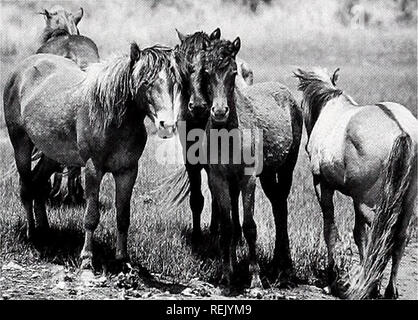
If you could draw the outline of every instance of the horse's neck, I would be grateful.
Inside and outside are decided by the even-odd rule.
[[[43,33],[42,36],[42,42],[41,44],[43,45],[52,40],[58,37],[70,35],[68,31],[64,29],[58,29],[46,28]]]

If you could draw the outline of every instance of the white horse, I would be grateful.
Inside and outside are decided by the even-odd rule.
[[[308,135],[308,142],[306,148],[310,161],[316,194],[323,212],[325,239],[328,251],[328,274],[331,285],[336,283],[337,273],[334,257],[334,249],[337,238],[337,230],[334,218],[333,193],[337,190],[353,199],[355,212],[354,238],[359,250],[361,266],[350,281],[350,286],[345,296],[352,299],[361,299],[376,294],[385,266],[392,255],[392,269],[389,283],[385,293],[385,298],[397,298],[396,277],[408,236],[408,225],[416,209],[417,187],[417,161],[418,122],[408,109],[397,103],[389,102],[360,106],[335,86],[338,68],[331,78],[325,70],[305,71],[298,69],[295,75],[299,80],[299,89],[303,94],[303,104],[304,120]],[[367,225],[372,227],[369,235]],[[330,288],[335,291],[335,285]]]

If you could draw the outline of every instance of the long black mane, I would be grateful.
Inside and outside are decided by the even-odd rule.
[[[195,54],[201,50],[205,50],[210,44],[211,40],[208,34],[202,31],[199,31],[185,37],[184,41],[180,44],[179,49],[180,53],[189,61],[195,56]]]

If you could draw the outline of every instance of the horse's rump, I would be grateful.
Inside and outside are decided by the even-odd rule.
[[[295,113],[300,113],[299,107],[287,87],[279,83],[273,82],[259,83],[242,89],[237,92],[237,110],[239,117],[241,128],[257,128],[263,130],[263,149],[265,161],[279,164],[284,162],[293,145],[296,143],[295,139],[300,138],[302,122],[300,117],[295,117]],[[301,123],[296,123],[300,130],[294,133],[295,121]]]
[[[20,129],[25,131],[38,149],[54,160],[64,163],[71,162],[77,164],[81,162],[77,152],[76,142],[75,121],[77,109],[81,103],[76,102],[79,95],[76,94],[79,85],[85,77],[85,73],[73,62],[60,56],[45,54],[37,54],[27,58],[15,69],[6,85],[6,89],[4,93],[4,107],[6,123],[10,129]],[[52,145],[50,141],[58,141]]]

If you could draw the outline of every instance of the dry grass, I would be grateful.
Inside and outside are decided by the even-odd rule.
[[[80,3],[87,13],[80,25],[81,32],[95,39],[103,57],[127,49],[129,41],[136,40],[142,45],[160,43],[172,45],[177,42],[174,27],[188,33],[202,29],[209,31],[220,25],[225,37],[241,36],[243,45],[240,55],[253,67],[256,81],[274,80],[287,84],[296,97],[300,98],[291,71],[297,66],[321,65],[330,68],[341,67],[340,87],[360,103],[390,100],[405,104],[417,115],[416,28],[387,28],[359,30],[346,29],[336,21],[337,2],[327,1],[328,7],[321,1],[312,1],[309,6],[296,6],[296,14],[289,14],[295,7],[282,1],[272,10],[262,9],[258,15],[251,15],[232,4],[218,7],[201,2],[185,1],[174,7],[163,6],[152,11],[138,2],[118,1],[81,1],[63,3],[67,7],[76,9]],[[140,163],[140,171],[132,199],[132,214],[129,242],[129,252],[134,263],[142,265],[152,272],[161,273],[182,280],[198,277],[208,280],[216,280],[219,275],[216,255],[209,244],[200,255],[192,255],[190,244],[191,213],[187,206],[173,212],[163,212],[151,191],[167,172],[167,167],[155,163],[154,152],[159,140],[150,139]],[[26,242],[23,236],[25,216],[18,197],[18,179],[15,175],[0,182],[0,252],[3,257],[10,255],[20,259],[41,258],[77,266],[77,257],[82,245],[82,209],[49,209],[49,218],[54,231],[48,245],[34,246]],[[326,252],[322,234],[322,216],[313,191],[307,158],[302,147],[294,175],[294,182],[289,200],[289,227],[292,255],[298,276],[303,281],[313,282],[323,278]],[[14,64],[34,50],[37,45],[35,40],[43,25],[42,18],[33,13],[51,4],[45,1],[19,3],[1,2],[1,85]],[[103,205],[101,222],[96,233],[98,266],[113,255],[115,235],[115,211],[113,207],[114,183],[107,175],[103,182],[100,201]],[[341,240],[338,246],[339,265],[346,270],[356,258],[352,253],[357,251],[352,237],[353,221],[353,209],[349,200],[337,193],[336,200],[336,215]],[[274,241],[274,225],[269,203],[261,192],[257,192],[255,217],[259,231],[258,252],[264,273],[272,256]],[[6,137],[0,143],[0,178],[6,172],[13,158],[9,142]],[[205,227],[209,221],[208,200],[202,215]],[[245,254],[246,248],[243,244],[239,250],[241,259]],[[0,115],[0,134],[3,121]],[[183,6],[189,10],[186,15]]]

